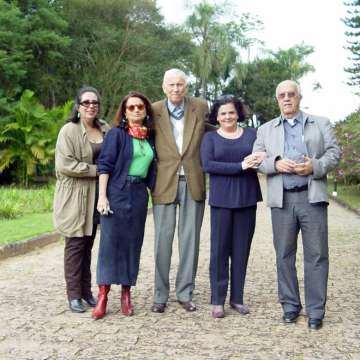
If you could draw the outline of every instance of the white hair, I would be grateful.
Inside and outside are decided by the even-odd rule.
[[[295,81],[291,80],[284,80],[277,85],[276,90],[276,94],[275,92],[276,98],[278,98],[279,90],[280,87],[286,84],[293,85],[295,88],[297,92],[297,93],[300,97],[300,98],[302,97],[301,88],[299,84]]]
[[[181,77],[185,82],[186,86],[188,83],[188,78],[186,74],[181,70],[176,68],[171,69],[168,70],[164,73],[163,82],[164,85],[168,77],[175,76]]]

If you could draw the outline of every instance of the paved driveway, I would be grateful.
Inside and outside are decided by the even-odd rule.
[[[210,315],[208,270],[209,254],[209,212],[207,208],[204,219],[195,300],[199,309],[194,313],[185,313],[176,302],[173,290],[168,308],[164,314],[151,314],[153,275],[153,242],[154,234],[152,216],[148,218],[138,285],[133,291],[135,314],[131,319],[121,315],[119,303],[119,287],[114,286],[109,299],[108,314],[103,320],[92,321],[90,309],[84,314],[72,314],[67,307],[63,276],[63,243],[53,244],[41,250],[0,262],[0,359],[95,359],[99,360],[108,359],[217,359],[290,359],[294,360],[311,359],[360,359],[360,218],[336,204],[331,204],[329,211],[330,237],[330,272],[327,311],[323,329],[317,332],[308,331],[306,317],[301,316],[297,324],[285,325],[281,323],[281,309],[277,302],[275,262],[272,241],[269,210],[262,203],[258,209],[257,226],[249,264],[245,298],[251,309],[251,315],[242,317],[227,306],[225,319],[212,319]],[[177,260],[177,249],[175,245],[171,275],[173,289]],[[299,277],[303,286],[302,254],[300,250],[299,259]],[[92,267],[95,273],[95,260]]]

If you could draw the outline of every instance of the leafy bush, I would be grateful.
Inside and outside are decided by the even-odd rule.
[[[337,138],[342,154],[338,168],[336,170],[336,177],[345,184],[360,184],[360,107],[358,110],[350,115],[342,122],[336,124],[335,130]]]
[[[53,203],[54,185],[49,186],[36,189],[22,189],[14,187],[4,187],[0,188],[0,219],[10,219],[19,217],[25,214],[38,213],[51,212]]]
[[[42,104],[36,99],[33,92],[29,90],[25,90],[20,99],[11,110],[9,117],[12,119],[0,129],[0,173],[9,166],[14,165],[17,177],[21,185],[27,187],[29,183],[29,177],[35,175],[37,169],[41,166],[48,166],[53,162],[57,135],[60,128],[63,124],[71,109],[72,102],[68,102],[62,107],[55,107],[50,110],[46,110]]]

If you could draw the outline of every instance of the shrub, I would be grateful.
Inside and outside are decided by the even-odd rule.
[[[357,111],[351,114],[343,121],[336,124],[335,129],[337,138],[342,154],[340,162],[335,172],[337,178],[345,184],[360,184],[360,107]]]

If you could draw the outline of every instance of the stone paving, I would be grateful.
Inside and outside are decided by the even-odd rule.
[[[281,310],[277,300],[275,261],[272,243],[269,211],[262,202],[258,208],[257,226],[249,263],[245,298],[251,309],[249,316],[241,316],[227,306],[225,319],[212,319],[210,315],[208,270],[209,254],[209,212],[207,208],[204,219],[195,300],[199,309],[194,313],[187,313],[177,304],[173,290],[167,311],[163,314],[153,314],[150,310],[152,302],[153,270],[153,241],[154,235],[152,215],[148,217],[138,284],[133,291],[135,315],[129,318],[121,315],[118,297],[120,288],[115,285],[110,293],[108,314],[103,320],[92,321],[90,309],[83,314],[73,314],[68,310],[63,277],[63,243],[56,243],[40,250],[0,262],[0,360],[63,359],[200,359],[233,360],[282,359],[300,360],[325,359],[360,359],[360,217],[333,203],[329,208],[330,256],[330,271],[327,310],[323,328],[319,331],[308,331],[306,316],[301,316],[297,324],[285,325],[281,322]],[[174,256],[171,276],[173,289],[177,259],[177,248],[174,243]],[[299,276],[303,285],[301,242],[299,242]],[[93,254],[96,260],[97,242]]]

